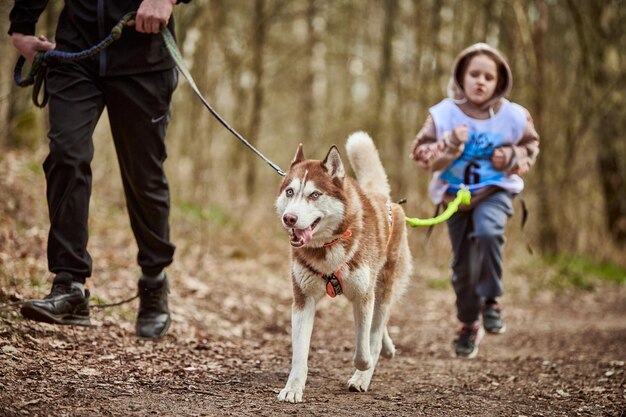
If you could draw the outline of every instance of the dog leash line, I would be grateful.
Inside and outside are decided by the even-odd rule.
[[[189,71],[170,31],[165,26],[161,31],[161,32],[167,48],[169,52],[176,64],[178,69],[184,76],[195,93],[203,104],[216,119],[230,132],[247,147],[254,153],[264,161],[281,176],[285,176],[286,174],[282,169],[266,157],[251,144],[240,134],[225,121],[210,105],[202,95]]]

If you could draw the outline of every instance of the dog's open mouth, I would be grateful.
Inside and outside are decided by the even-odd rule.
[[[290,229],[290,233],[291,237],[290,244],[294,247],[300,247],[308,243],[312,238],[314,228],[317,226],[321,219],[322,218],[317,218],[310,226],[304,229],[298,229],[294,228]]]

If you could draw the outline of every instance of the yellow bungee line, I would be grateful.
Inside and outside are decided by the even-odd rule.
[[[452,215],[458,211],[460,204],[470,205],[471,195],[470,191],[463,187],[458,191],[454,200],[449,203],[445,211],[439,215],[433,218],[424,219],[405,217],[405,219],[411,227],[430,226],[441,223],[449,219]]]

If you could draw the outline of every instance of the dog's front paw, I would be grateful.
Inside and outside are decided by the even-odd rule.
[[[372,372],[363,372],[357,370],[353,375],[348,382],[348,389],[353,392],[366,392],[368,389],[371,380]]]
[[[296,386],[292,384],[288,384],[284,389],[282,389],[278,396],[278,400],[284,402],[298,403],[303,402],[303,387],[299,386]]]

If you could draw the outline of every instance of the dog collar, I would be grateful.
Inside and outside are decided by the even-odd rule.
[[[322,247],[328,247],[333,245],[337,243],[342,240],[346,239],[352,236],[352,233],[350,229],[347,229],[341,236],[329,242],[324,244]]]

